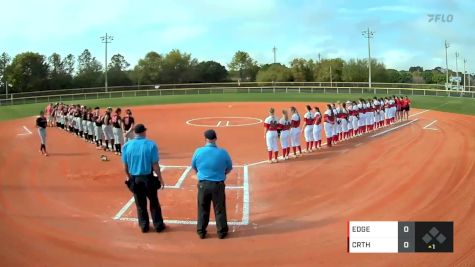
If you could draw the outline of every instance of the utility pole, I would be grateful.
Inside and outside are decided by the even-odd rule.
[[[373,38],[374,32],[370,31],[369,27],[368,26],[367,30],[362,32],[362,34],[366,39],[367,37],[368,43],[368,66],[369,70],[368,85],[370,89],[372,87],[371,80],[371,58],[370,39]]]
[[[449,75],[448,60],[448,55],[447,50],[450,46],[450,45],[447,41],[446,39],[445,44],[446,61],[446,90],[448,90],[449,79]]]
[[[456,59],[456,69],[457,85],[457,90],[459,90],[460,83],[458,79],[459,79],[458,68],[458,61],[459,53],[457,52],[455,53]]]
[[[108,62],[107,64],[108,57],[107,52],[108,44],[112,42],[113,38],[113,36],[109,35],[106,32],[105,36],[100,37],[102,41],[102,43],[105,43],[105,92],[108,92],[108,80],[107,76],[108,68]]]
[[[276,54],[277,48],[274,46],[272,50],[273,50],[273,52],[274,64],[276,64]]]
[[[322,54],[318,53],[318,60],[319,64],[321,60],[321,55]]]

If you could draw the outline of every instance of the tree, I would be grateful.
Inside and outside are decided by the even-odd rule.
[[[394,69],[388,69],[386,70],[387,74],[387,82],[392,83],[399,83],[401,81],[400,72]]]
[[[195,72],[196,82],[222,82],[226,80],[228,75],[228,72],[225,67],[220,64],[220,63],[213,61],[207,61],[205,62],[200,62],[195,68]]]
[[[296,58],[291,61],[290,65],[293,78],[294,81],[299,82],[306,82],[313,81],[314,70],[315,66],[313,60],[308,60],[301,58]]]
[[[75,58],[72,54],[68,54],[63,60],[63,65],[66,73],[72,76],[74,75],[75,67],[74,69],[75,62]]]
[[[74,80],[74,82],[76,87],[93,87],[102,85],[103,79],[102,66],[96,58],[92,56],[88,49],[85,49],[82,54],[78,58],[78,72]]]
[[[137,78],[137,84],[158,84],[161,78],[162,56],[156,52],[152,51],[146,54],[145,58],[139,60],[138,64],[135,66],[134,71],[137,75],[133,75]]]
[[[409,68],[409,72],[413,73],[414,72],[423,72],[423,68],[419,66],[413,66]]]
[[[324,59],[320,61],[316,64],[314,76],[315,77],[315,81],[320,81],[329,82],[330,80],[330,65],[331,67],[331,77],[333,82],[342,81],[342,75],[344,62],[341,58],[338,58],[334,59]]]
[[[262,67],[257,74],[256,78],[257,82],[285,82],[292,81],[292,73],[290,69],[283,65],[279,63],[274,63],[276,64],[272,64]]]
[[[367,63],[365,60],[357,59],[351,59],[347,62],[344,62],[342,74],[342,77],[343,81],[350,82],[364,82],[368,81],[368,70]]]
[[[49,67],[49,88],[52,89],[68,88],[71,87],[73,78],[66,68],[65,60],[61,60],[61,56],[57,53],[53,53],[48,59]]]
[[[121,54],[117,54],[112,56],[111,60],[108,67],[108,83],[112,86],[118,86],[122,85],[126,86],[128,85],[132,85],[133,83],[126,71],[127,69],[130,65]]]
[[[6,71],[11,61],[11,57],[6,53],[4,51],[0,56],[0,73],[2,88],[5,88],[5,84],[7,81],[7,73]]]
[[[413,78],[411,73],[407,71],[402,70],[402,71],[398,72],[400,73],[400,76],[399,83],[410,83],[412,82],[412,78]]]
[[[237,51],[233,57],[232,60],[228,65],[229,69],[233,72],[238,74],[239,79],[243,81],[254,81],[259,70],[259,68],[256,61],[251,58],[247,52],[241,51]]]
[[[371,59],[372,63],[371,68],[372,66],[372,81],[377,82],[386,82],[388,81],[388,77],[386,68],[384,64],[385,63],[379,62],[375,59]]]
[[[165,56],[162,61],[162,69],[161,67],[162,74],[161,81],[164,83],[184,83],[192,81],[196,79],[195,77],[194,69],[198,63],[197,59],[192,59],[190,54],[185,53],[181,53],[179,49],[174,49]]]
[[[6,71],[8,74],[9,80],[13,86],[14,92],[26,92],[31,91],[44,90],[48,88],[47,84],[48,74],[48,66],[45,60],[45,56],[35,53],[31,52],[27,52],[16,55],[12,62],[10,66],[7,67]]]

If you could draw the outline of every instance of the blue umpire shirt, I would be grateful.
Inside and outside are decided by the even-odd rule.
[[[198,148],[195,152],[192,159],[192,168],[197,172],[198,180],[201,181],[205,180],[208,181],[217,181],[215,182],[225,181],[226,177],[226,173],[232,170],[232,162],[230,157],[227,151],[221,148],[219,148],[214,144],[208,143],[203,147]]]
[[[129,173],[133,176],[137,176],[148,175],[152,173],[152,165],[159,162],[159,153],[157,145],[152,141],[140,136],[136,136],[135,138],[127,142],[124,146],[122,150],[122,160],[124,164],[127,164]]]

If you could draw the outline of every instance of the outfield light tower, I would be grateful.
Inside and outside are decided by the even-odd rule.
[[[445,46],[446,60],[446,89],[448,89],[449,80],[449,76],[448,61],[448,55],[447,50],[450,46],[450,45],[447,41],[446,39],[444,46]]]
[[[108,65],[107,61],[108,59],[108,52],[107,54],[108,48],[108,44],[112,42],[113,38],[113,36],[109,35],[106,32],[105,36],[100,37],[103,44],[104,42],[105,46],[105,92],[108,92],[108,77],[107,79]]]
[[[368,66],[369,70],[368,85],[370,89],[372,87],[371,82],[371,58],[370,39],[373,38],[374,34],[374,32],[369,30],[371,29],[368,26],[367,30],[362,32],[362,34],[366,39],[367,37],[368,43]]]

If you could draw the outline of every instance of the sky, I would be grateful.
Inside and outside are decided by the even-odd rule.
[[[448,50],[449,68],[455,70],[455,52],[459,52],[459,71],[463,71],[463,58],[467,60],[467,71],[475,72],[475,14],[475,0],[388,0],[370,1],[318,0],[79,0],[0,0],[2,13],[0,17],[0,52],[6,52],[12,56],[22,52],[31,51],[48,56],[55,52],[64,56],[70,53],[77,56],[87,47],[99,61],[104,62],[104,45],[99,38],[107,33],[115,39],[108,45],[109,57],[120,52],[133,67],[150,50],[165,54],[174,48],[187,53],[200,60],[214,60],[226,66],[238,50],[246,51],[261,64],[273,62],[273,46],[277,48],[277,62],[288,65],[293,58],[301,57],[309,59],[328,58],[340,57],[346,60],[353,58],[366,58],[368,54],[367,40],[361,34],[369,27],[374,33],[371,43],[371,56],[385,64],[387,68],[407,69],[411,66],[421,66],[425,69],[432,69],[438,66],[445,67],[445,54],[444,41],[448,40],[450,46]],[[428,21],[431,14],[441,16],[438,21]]]

